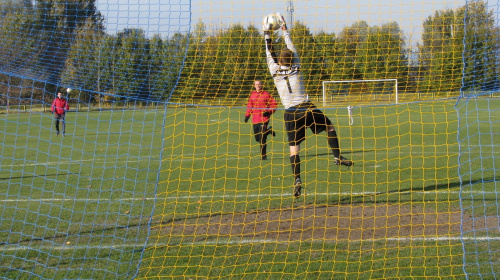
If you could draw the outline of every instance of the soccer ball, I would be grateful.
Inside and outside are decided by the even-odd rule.
[[[264,17],[263,22],[264,27],[268,29],[266,30],[278,30],[281,26],[281,24],[280,24],[282,21],[278,15],[274,13],[272,14],[270,14]]]
[[[72,89],[71,88],[67,88],[67,93],[70,93]]]

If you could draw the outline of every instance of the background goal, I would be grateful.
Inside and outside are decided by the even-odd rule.
[[[382,102],[385,103],[392,103],[399,104],[398,86],[397,79],[380,79],[378,80],[356,80],[334,81],[322,81],[323,105],[325,108],[328,103],[336,105],[343,104],[371,104],[371,105]]]
[[[497,1],[435,0],[266,1],[162,0],[0,0],[0,279],[490,279],[500,279],[500,237],[498,167],[500,153],[498,27],[500,5]],[[254,80],[262,80],[265,89],[281,104],[265,61],[262,17],[279,11],[286,17],[301,63],[302,78],[310,99],[332,120],[339,136],[342,153],[356,163],[351,168],[336,166],[324,133],[315,135],[308,131],[300,152],[305,194],[296,200],[292,194],[293,180],[282,108],[280,104],[270,123],[277,135],[267,139],[268,160],[261,160],[259,144],[255,140],[251,124],[243,122]],[[59,91],[69,100],[65,137],[56,134],[50,105]],[[277,51],[285,46],[279,30],[272,37]]]

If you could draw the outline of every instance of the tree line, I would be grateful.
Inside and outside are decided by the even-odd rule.
[[[23,102],[46,102],[63,85],[75,88],[70,97],[86,102],[146,100],[151,101],[192,102],[201,99],[213,100],[247,98],[254,79],[264,80],[268,86],[273,84],[267,69],[262,31],[253,25],[236,24],[210,32],[200,19],[191,32],[178,32],[163,39],[160,35],[148,36],[143,29],[125,29],[115,34],[108,33],[104,26],[105,19],[96,8],[95,0],[59,0],[31,1],[1,0],[0,5],[0,104],[8,98]],[[324,80],[398,79],[399,91],[408,93],[427,92],[443,93],[464,90],[495,90],[499,87],[498,28],[495,24],[493,13],[484,1],[473,1],[457,9],[438,10],[424,20],[421,43],[409,47],[404,32],[395,21],[372,27],[364,21],[357,21],[342,29],[338,34],[322,31],[314,33],[302,22],[295,22],[290,32],[301,59],[304,82],[310,95],[320,95]],[[276,32],[273,43],[279,50],[285,45],[282,39]]]

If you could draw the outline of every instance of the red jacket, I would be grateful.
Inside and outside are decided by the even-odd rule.
[[[269,122],[270,117],[276,110],[277,104],[273,97],[269,93],[265,91],[258,92],[253,90],[248,101],[245,117],[252,115],[252,122],[255,123]],[[269,112],[269,116],[265,117],[262,115],[265,111]]]
[[[67,102],[64,98],[55,98],[53,102],[51,107],[51,111],[56,113],[60,115],[65,114],[65,111],[69,110],[69,106]]]

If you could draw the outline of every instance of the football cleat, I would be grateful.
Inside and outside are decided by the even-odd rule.
[[[354,163],[350,160],[342,156],[339,157],[341,158],[335,158],[334,162],[336,166],[337,165],[341,165],[348,166],[348,167],[353,165]]]
[[[294,189],[293,194],[295,198],[296,198],[300,197],[301,193],[302,183],[300,178],[296,178],[294,184]]]

